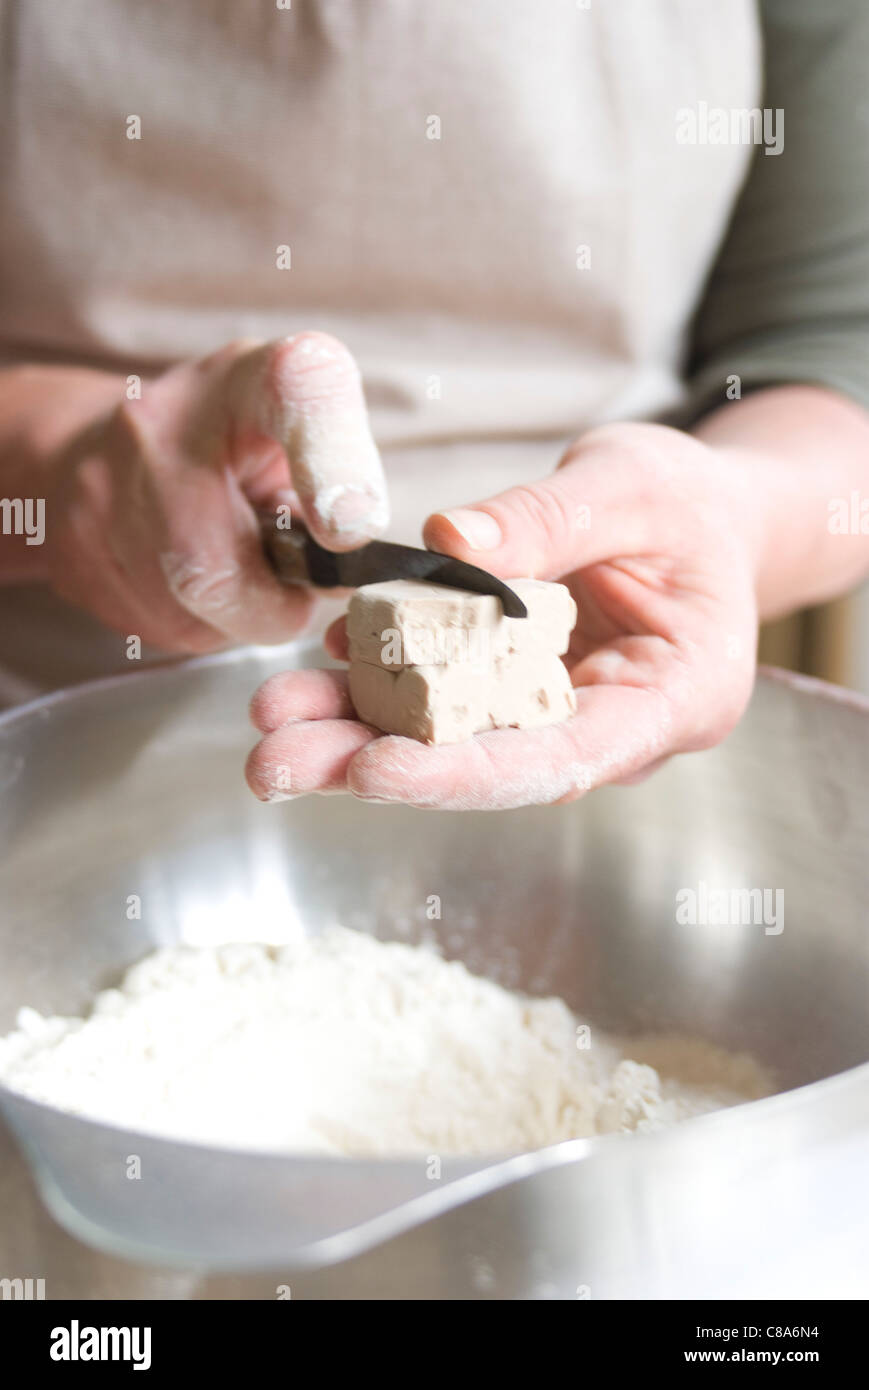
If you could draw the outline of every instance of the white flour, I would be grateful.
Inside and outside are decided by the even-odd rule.
[[[88,1019],[41,1016],[29,1007],[20,1011],[17,1030],[0,1041],[0,1078],[17,1091],[74,1112],[165,1135],[232,1147],[354,1155],[488,1153],[528,1150],[570,1138],[653,1128],[765,1093],[768,1087],[755,1063],[697,1042],[658,1040],[625,1048],[591,1030],[591,1047],[577,1048],[577,1020],[561,1000],[523,998],[417,947],[381,942],[357,932],[334,926],[320,936],[288,946],[231,945],[214,948],[175,947],[160,950],[129,970],[120,988],[99,994]]]

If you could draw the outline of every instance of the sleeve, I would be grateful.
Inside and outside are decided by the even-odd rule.
[[[784,111],[782,152],[768,155],[759,145],[691,330],[687,367],[688,405],[682,425],[729,399],[728,380],[738,376],[740,393],[773,385],[809,383],[830,387],[869,408],[869,0],[759,0],[765,58],[764,107]]]

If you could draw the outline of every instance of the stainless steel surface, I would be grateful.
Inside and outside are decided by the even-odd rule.
[[[72,1012],[157,943],[246,937],[279,940],[300,921],[310,932],[333,920],[407,941],[437,934],[445,951],[507,984],[560,994],[604,1029],[687,1032],[759,1056],[795,1091],[654,1135],[575,1143],[514,1160],[445,1161],[438,1181],[422,1161],[362,1162],[256,1156],[171,1143],[68,1117],[0,1090],[0,1109],[28,1155],[25,1164],[8,1134],[0,1139],[0,1277],[45,1277],[48,1296],[271,1297],[285,1283],[296,1297],[497,1298],[656,1297],[869,1296],[865,1175],[869,1161],[869,857],[869,704],[808,682],[762,678],[748,717],[722,749],[675,761],[642,787],[597,793],[575,806],[478,816],[424,813],[326,796],[264,807],[251,798],[241,778],[248,694],[270,669],[312,661],[312,651],[235,653],[70,691],[0,720],[0,902],[0,1031],[11,1027],[18,1005]],[[702,880],[715,887],[783,888],[785,927],[678,925],[675,893]],[[432,892],[442,896],[442,921],[429,922],[425,905]],[[41,1192],[64,1231],[47,1216],[36,1198],[31,1167]],[[127,920],[127,899],[141,897],[142,920]],[[129,1155],[140,1157],[142,1178],[127,1178]]]

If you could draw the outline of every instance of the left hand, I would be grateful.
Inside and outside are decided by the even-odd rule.
[[[507,809],[528,804],[568,802],[602,783],[637,781],[672,754],[710,747],[727,735],[744,711],[753,685],[757,628],[750,483],[708,444],[662,425],[621,424],[594,429],[572,445],[554,474],[538,483],[516,488],[476,506],[430,517],[423,534],[429,547],[482,566],[503,578],[529,576],[566,583],[578,604],[578,619],[566,659],[576,691],[577,713],[567,722],[528,731],[504,729],[483,733],[462,744],[433,746],[381,733],[355,719],[343,671],[284,672],[265,682],[252,699],[252,721],[265,736],[249,757],[247,775],[252,790],[265,801],[317,791],[348,790],[359,798],[443,809]],[[330,654],[347,659],[343,618],[326,635]]]

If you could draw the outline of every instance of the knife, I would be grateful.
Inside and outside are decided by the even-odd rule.
[[[500,598],[505,617],[527,618],[527,610],[520,598],[502,581],[483,569],[437,552],[383,541],[373,541],[348,552],[332,552],[319,545],[301,523],[294,520],[291,528],[284,529],[278,525],[278,517],[270,514],[261,518],[264,549],[277,576],[284,583],[309,583],[322,588],[343,587],[352,588],[392,579],[420,580]]]

